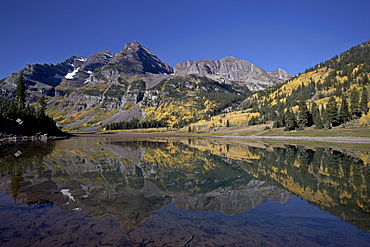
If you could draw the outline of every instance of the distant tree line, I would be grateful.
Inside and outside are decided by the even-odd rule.
[[[129,129],[135,129],[152,128],[156,128],[167,127],[166,121],[164,120],[156,121],[158,120],[148,120],[144,121],[142,120],[140,121],[136,119],[132,120],[127,122],[125,121],[115,123],[111,123],[103,126],[106,130],[110,130]]]

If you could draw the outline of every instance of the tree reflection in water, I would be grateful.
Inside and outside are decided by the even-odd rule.
[[[19,216],[29,222],[23,226],[23,238],[32,243],[52,240],[56,242],[70,241],[82,244],[90,238],[115,244],[130,245],[145,241],[154,246],[165,243],[211,245],[243,244],[258,245],[280,245],[288,238],[292,243],[331,244],[334,240],[317,231],[322,224],[323,228],[337,229],[342,223],[335,218],[340,218],[362,230],[355,233],[358,245],[369,240],[370,222],[369,184],[370,172],[367,153],[348,154],[330,149],[320,148],[313,150],[298,146],[272,147],[257,145],[252,146],[223,144],[217,142],[197,139],[127,141],[102,139],[80,143],[80,139],[51,142],[47,144],[20,145],[6,150],[11,153],[1,155],[1,188],[5,193],[13,196],[13,200],[23,209]],[[4,243],[15,243],[16,231],[22,228],[19,218],[3,218],[2,225],[8,225],[2,229]],[[2,212],[17,212],[17,205],[3,204],[9,206],[3,207]],[[66,232],[72,237],[74,228],[80,231],[80,236],[67,241]],[[31,233],[41,229],[52,233],[33,237]],[[42,220],[51,223],[37,225],[41,213],[50,217]],[[295,237],[291,234],[298,230],[308,232]],[[316,209],[309,204],[329,212],[332,216]],[[47,230],[57,218],[53,230]],[[0,201],[6,201],[7,196],[3,195]],[[28,214],[30,210],[34,212],[34,218]],[[242,231],[249,231],[251,235],[247,236]],[[100,230],[92,226],[101,224]],[[322,237],[313,238],[312,233]],[[121,225],[117,229],[116,220]],[[302,197],[304,201],[293,196]],[[19,150],[21,155],[15,155]],[[21,203],[32,204],[28,206]]]

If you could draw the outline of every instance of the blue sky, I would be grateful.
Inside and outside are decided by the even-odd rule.
[[[12,73],[22,69],[26,64],[43,63],[58,63],[74,55],[86,57],[103,49],[108,49],[115,53],[122,49],[125,43],[136,40],[154,53],[163,61],[175,67],[176,63],[189,60],[220,59],[226,56],[231,56],[249,61],[267,71],[282,68],[293,74],[297,74],[354,46],[370,39],[370,0],[218,0],[100,0],[0,0],[0,78],[4,78]]]

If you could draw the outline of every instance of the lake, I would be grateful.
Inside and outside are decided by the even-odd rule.
[[[263,144],[257,141],[250,143],[228,143],[221,139],[183,138],[143,138],[76,137],[66,140],[21,144],[3,147],[0,156],[0,246],[255,246],[370,246],[370,151],[344,150],[339,151],[329,148],[310,148],[294,145]]]

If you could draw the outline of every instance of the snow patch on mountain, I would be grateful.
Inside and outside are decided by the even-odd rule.
[[[78,71],[79,71],[80,67],[77,68],[70,72],[64,77],[67,79],[73,79],[73,78]]]

